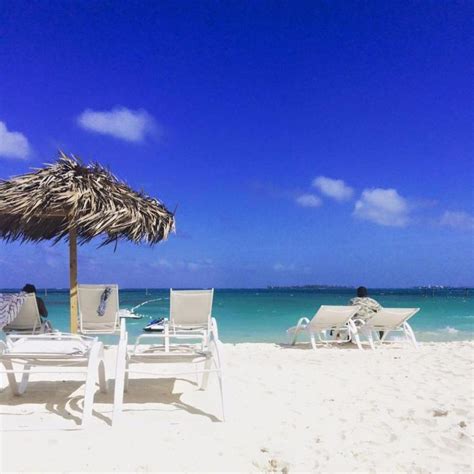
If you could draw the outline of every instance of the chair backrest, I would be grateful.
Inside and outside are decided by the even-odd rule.
[[[34,333],[41,330],[42,324],[37,304],[36,297],[34,293],[27,294],[23,304],[17,316],[9,325],[5,326],[3,330],[6,332],[13,331],[21,331]]]
[[[360,308],[359,306],[344,306],[326,305],[322,305],[317,311],[315,315],[310,322],[310,326],[316,329],[329,329],[333,327],[341,327],[345,324],[357,313]]]
[[[420,308],[383,308],[377,312],[368,320],[366,324],[368,327],[379,328],[397,328],[418,312]]]
[[[79,332],[85,334],[113,334],[119,332],[119,302],[118,285],[114,284],[97,284],[92,285],[84,284],[79,284],[78,289],[79,330]],[[104,315],[100,316],[98,310],[101,300],[102,295],[106,288],[110,288],[111,292],[108,297],[106,302]]]
[[[210,326],[213,297],[214,290],[176,290],[170,289],[170,322],[172,326],[189,328],[206,327]]]

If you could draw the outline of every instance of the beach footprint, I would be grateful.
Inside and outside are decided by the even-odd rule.
[[[290,472],[288,463],[280,460],[275,457],[271,457],[265,461],[261,462],[257,461],[253,461],[252,464],[257,468],[259,472],[265,473],[277,473],[286,474]],[[264,451],[267,453],[269,451]],[[263,448],[262,447],[261,452]]]

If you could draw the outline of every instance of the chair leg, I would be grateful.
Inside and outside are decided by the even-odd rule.
[[[375,350],[375,346],[373,336],[373,332],[370,330],[368,330],[367,333],[368,340],[371,348],[373,350]]]
[[[88,368],[88,371],[86,379],[85,390],[84,403],[83,412],[82,427],[86,427],[89,423],[92,416],[92,412],[94,395],[95,391],[96,373],[96,367],[94,367],[90,364]]]
[[[204,367],[205,372],[203,374],[201,386],[201,390],[205,390],[206,389],[208,384],[209,374],[208,370],[210,370],[212,365],[212,358],[210,357],[208,358],[207,358],[205,362]]]
[[[85,388],[84,405],[83,412],[82,427],[86,427],[89,423],[92,416],[93,403],[95,391],[95,385],[98,373],[100,372],[99,366],[101,361],[99,360],[100,342],[92,346],[89,356]]]
[[[219,384],[221,400],[222,414],[222,421],[225,421],[225,411],[224,394],[224,390],[223,377],[222,370],[223,369],[219,368],[219,372],[217,372]]]
[[[347,325],[348,331],[348,340],[351,341],[355,341],[356,344],[359,350],[363,350],[361,343],[358,329],[354,322],[350,320]]]
[[[125,365],[124,385],[124,392],[128,392],[129,384],[129,365],[128,358]]]
[[[217,322],[215,318],[212,318],[211,321],[211,332],[215,340],[219,340],[219,336]],[[209,334],[208,339],[210,336]]]
[[[357,333],[353,335],[353,337],[359,350],[363,350],[362,343],[361,345],[360,337],[358,333]]]
[[[100,390],[103,393],[108,393],[108,382],[106,378],[105,368],[105,364],[103,360],[99,361],[98,373]]]
[[[196,385],[199,386],[199,371],[198,364],[195,364],[195,372],[194,377]]]
[[[169,325],[167,324],[165,324],[164,333],[165,337],[164,338],[165,348],[165,352],[169,352],[169,346],[170,342],[169,333]]]
[[[124,395],[124,378],[125,374],[122,370],[120,376],[117,372],[118,377],[117,377],[115,382],[114,399],[113,420],[113,424],[117,424],[119,422],[120,416],[122,412],[123,399]]]
[[[351,336],[351,340],[355,340],[355,342],[359,350],[363,350],[362,344],[361,343],[359,334],[357,330],[357,328],[354,333]]]
[[[291,345],[295,345],[297,341],[298,335],[298,329],[295,329],[294,334],[293,332],[293,336],[290,343]]]
[[[308,318],[301,318],[295,328],[293,333],[293,337],[291,341],[291,345],[295,345],[295,344],[300,333],[308,330],[308,326],[309,320],[306,319]]]
[[[403,326],[404,326],[404,330],[405,334],[407,337],[407,339],[411,340],[415,348],[415,349],[419,349],[419,346],[416,340],[416,338],[414,332],[411,327],[406,321]]]
[[[24,368],[25,372],[23,372],[21,381],[19,385],[18,392],[19,395],[22,395],[26,390],[28,383],[30,374],[31,364],[25,364]]]
[[[220,392],[222,413],[222,421],[225,421],[224,387],[223,376],[223,370],[222,368],[224,363],[222,347],[223,347],[221,342],[211,337],[209,347],[210,347],[212,356],[207,358],[204,365],[204,370],[210,370],[213,366],[217,371]],[[207,386],[209,376],[209,372],[203,372],[202,384],[201,389],[205,389]]]
[[[113,424],[116,424],[119,420],[122,411],[122,407],[124,394],[125,376],[128,375],[128,365],[126,349],[127,351],[127,345],[126,340],[121,340],[117,352],[116,375],[114,393]]]
[[[15,375],[13,372],[13,365],[10,360],[2,360],[3,364],[8,372],[7,373],[7,377],[10,389],[13,395],[17,396],[21,395]]]

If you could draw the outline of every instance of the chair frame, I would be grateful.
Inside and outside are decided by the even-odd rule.
[[[113,298],[117,309],[115,316],[114,328],[109,330],[99,329],[96,330],[92,329],[86,329],[87,323],[83,321],[83,314],[81,310],[80,297],[78,299],[79,326],[78,331],[80,334],[89,335],[119,335],[121,330],[120,320],[119,311],[120,313],[119,298],[119,288],[117,284],[78,284],[78,294],[82,289],[82,291],[102,289],[104,290],[108,287],[112,289],[112,293],[111,298]]]
[[[91,420],[96,381],[99,382],[100,392],[108,393],[108,383],[106,377],[103,343],[96,338],[90,338],[72,334],[54,333],[41,335],[8,335],[6,341],[0,341],[0,361],[6,369],[1,372],[6,373],[11,391],[16,396],[21,396],[26,390],[30,375],[35,374],[46,374],[57,373],[66,374],[77,373],[86,375],[85,383],[84,404],[81,427],[86,427]],[[56,341],[63,342],[89,342],[88,351],[75,353],[67,352],[10,352],[17,344],[30,341],[42,341],[45,345],[52,344]],[[16,374],[22,374],[21,382],[17,381]],[[14,364],[21,365],[21,369],[14,368]],[[44,370],[43,367],[51,367],[51,370]],[[37,366],[41,370],[35,370]]]
[[[375,351],[376,343],[382,344],[385,343],[389,344],[401,342],[398,340],[391,341],[387,339],[388,334],[395,332],[402,332],[404,335],[407,342],[411,342],[416,349],[420,349],[412,328],[407,321],[420,311],[420,308],[383,308],[367,321],[363,321],[359,328],[361,334],[367,336],[371,348]],[[379,317],[383,317],[384,312],[390,313],[394,311],[400,313],[406,310],[406,314],[395,324],[386,325],[382,324],[374,324],[374,320],[376,321]],[[379,334],[379,331],[384,333],[381,338]]]
[[[352,318],[360,310],[359,306],[342,306],[321,305],[311,320],[307,317],[303,317],[299,319],[296,326],[287,330],[287,334],[291,339],[290,344],[295,345],[300,334],[305,333],[309,335],[312,348],[317,351],[316,337],[319,343],[326,344],[340,344],[355,341],[358,349],[363,350],[359,335],[359,331]],[[352,308],[353,310],[342,324],[337,324],[330,326],[322,326],[318,329],[318,313],[326,308]],[[344,339],[329,339],[328,334],[331,330],[338,333],[343,332],[346,334]]]
[[[186,335],[193,336],[197,334],[204,334],[203,345],[204,348],[210,338],[212,332],[215,340],[219,340],[218,328],[216,319],[212,316],[212,312],[214,293],[214,289],[206,290],[175,290],[171,288],[170,291],[170,317],[165,319],[165,333],[170,337],[180,335]],[[207,319],[207,323],[203,325],[202,324],[194,325],[191,324],[187,325],[178,324],[174,322],[172,317],[173,311],[173,293],[177,294],[182,293],[208,293],[211,295],[210,306],[210,311]]]
[[[127,348],[128,334],[126,330],[126,318],[121,319],[122,329],[117,353],[116,374],[114,397],[113,424],[117,424],[121,418],[124,393],[128,391],[130,373],[154,375],[158,377],[162,376],[195,375],[202,374],[201,390],[207,388],[209,374],[214,373],[218,376],[222,413],[222,420],[225,420],[222,344],[211,331],[209,340],[205,334],[173,334],[171,337],[179,341],[188,341],[192,339],[202,340],[200,349],[194,345],[179,343],[170,345],[170,334],[146,334],[138,337],[132,349]],[[165,364],[169,363],[176,364],[187,363],[195,366],[195,371],[165,372],[142,370],[135,370],[129,367],[135,363]],[[139,350],[144,347],[141,341],[145,339],[162,339],[164,344],[147,346],[147,353]],[[204,362],[204,368],[197,367]]]

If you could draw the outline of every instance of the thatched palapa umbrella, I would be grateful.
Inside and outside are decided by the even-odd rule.
[[[0,180],[0,237],[8,241],[35,242],[52,239],[56,243],[62,240],[69,240],[71,332],[77,332],[77,243],[82,244],[100,236],[104,238],[101,245],[116,243],[121,239],[139,243],[155,244],[167,238],[169,233],[174,229],[174,216],[160,201],[135,191],[119,180],[106,169],[97,163],[85,166],[74,156],[68,156],[61,152],[57,162],[23,175],[7,180]]]

